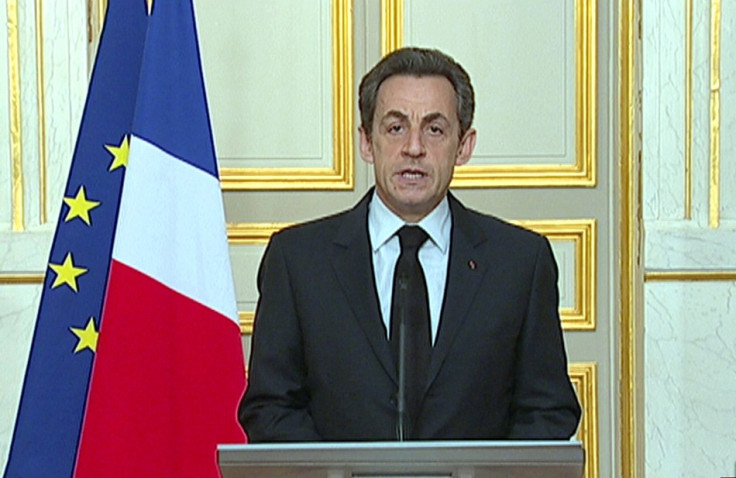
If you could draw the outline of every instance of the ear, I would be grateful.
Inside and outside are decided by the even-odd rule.
[[[466,164],[470,159],[474,150],[476,142],[477,136],[476,130],[472,129],[469,129],[460,141],[456,157],[455,164],[457,166]]]
[[[373,149],[371,140],[370,136],[362,126],[359,127],[360,139],[360,144],[359,146],[361,158],[366,162],[370,164],[374,163]]]

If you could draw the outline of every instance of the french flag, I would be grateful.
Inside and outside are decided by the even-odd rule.
[[[191,0],[157,0],[146,6],[146,1],[110,0],[105,26],[49,264],[5,476],[127,476],[218,476],[216,444],[246,441],[235,414],[245,386],[244,363],[220,187]]]
[[[216,449],[217,443],[245,441],[243,433],[233,416],[244,387],[243,357],[217,176],[158,146],[155,129],[144,124],[131,136],[129,162],[123,188],[106,299],[77,464],[76,476],[217,476]]]

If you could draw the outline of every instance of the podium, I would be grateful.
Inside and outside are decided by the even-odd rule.
[[[218,461],[223,478],[444,478],[527,478],[534,477],[557,478],[582,478],[584,454],[580,441],[476,441],[416,442],[299,443],[218,445]]]

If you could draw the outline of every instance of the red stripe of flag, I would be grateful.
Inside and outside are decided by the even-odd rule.
[[[232,366],[243,362],[238,325],[232,320],[170,289],[153,279],[117,261],[113,261],[103,316],[104,328],[100,335],[75,476],[217,476],[216,447],[218,443],[242,443],[246,438],[236,421],[237,400],[245,386],[244,367]]]

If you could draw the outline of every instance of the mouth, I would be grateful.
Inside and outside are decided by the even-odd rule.
[[[408,169],[404,169],[399,172],[399,176],[402,180],[407,181],[417,181],[423,179],[428,175],[424,171],[417,169],[410,168]]]

